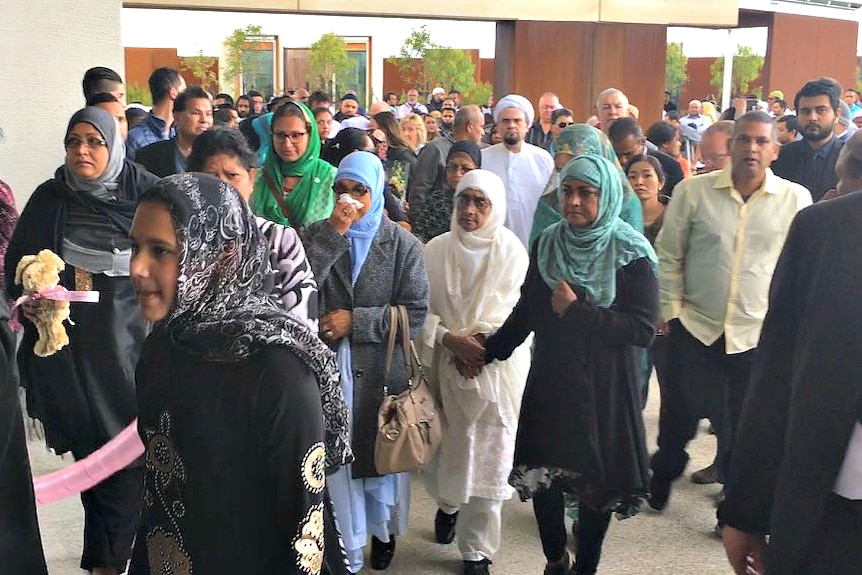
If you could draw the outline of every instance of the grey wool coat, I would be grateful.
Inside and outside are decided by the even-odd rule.
[[[354,477],[377,477],[373,458],[377,427],[377,412],[383,398],[386,356],[386,343],[390,328],[389,310],[391,305],[404,305],[408,311],[411,334],[414,338],[418,336],[426,316],[429,297],[428,281],[425,269],[421,242],[404,229],[384,217],[370,249],[355,286],[351,283],[351,262],[348,239],[333,229],[326,220],[313,223],[306,229],[303,240],[319,289],[320,316],[342,308],[352,312],[351,350],[354,386],[351,436],[355,460],[352,468]],[[389,394],[397,394],[407,388],[403,354],[400,349],[396,349],[386,386]]]

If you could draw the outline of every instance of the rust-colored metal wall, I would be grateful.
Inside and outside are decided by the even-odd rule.
[[[169,67],[180,70],[180,61],[175,48],[142,48],[128,47],[124,49],[125,55],[125,80],[127,85],[135,85],[148,92],[148,80],[152,71],[160,67]]]
[[[385,58],[383,64],[383,84],[384,94],[376,95],[381,99],[386,92],[406,93],[407,90],[416,87],[413,83],[406,81],[401,74],[393,59]],[[473,49],[469,50],[464,50],[470,57],[474,66],[474,80],[477,82],[488,82],[493,84],[494,80],[494,59],[480,59],[478,49]],[[448,90],[450,86],[443,86]]]
[[[647,125],[661,118],[665,75],[666,27],[659,25],[641,25],[570,22],[564,23],[519,21],[515,22],[497,22],[497,34],[495,80],[495,94],[499,97],[511,92],[520,93],[535,103],[543,92],[552,91],[558,94],[563,105],[572,109],[580,121],[586,120],[593,112],[597,95],[605,88],[614,87],[624,91],[640,112],[640,123]]]
[[[858,22],[784,14],[774,14],[767,47],[766,62],[763,72],[764,83],[764,93],[777,89],[783,91],[787,100],[792,104],[795,94],[805,82],[819,76],[829,76],[837,80],[844,86],[852,86],[855,74]]]

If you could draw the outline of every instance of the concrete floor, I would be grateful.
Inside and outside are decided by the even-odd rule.
[[[689,482],[688,475],[677,482],[668,508],[661,514],[648,509],[634,518],[623,521],[613,521],[605,543],[602,563],[599,571],[600,575],[728,575],[732,572],[725,558],[721,542],[711,534],[715,519],[714,500],[720,486],[700,486]],[[437,508],[425,492],[420,481],[414,480],[409,534],[399,540],[394,560],[387,571],[388,575],[457,575],[461,573],[461,559],[455,545],[441,546],[433,542],[433,518]],[[514,498],[503,506],[503,544],[491,570],[494,575],[539,575],[545,566],[531,505]],[[70,498],[38,509],[47,560],[51,575],[75,575],[83,573],[78,567],[82,533],[83,514],[78,498]],[[690,446],[691,462],[687,473],[711,463],[716,443],[713,437],[703,433]],[[29,444],[35,475],[47,473],[70,463],[48,453],[37,439]],[[649,403],[645,412],[650,450],[654,449],[658,410],[658,390],[653,380]]]

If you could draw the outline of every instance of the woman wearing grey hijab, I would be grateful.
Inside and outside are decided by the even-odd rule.
[[[134,370],[147,329],[129,279],[129,260],[132,248],[128,235],[139,194],[158,180],[141,166],[125,160],[125,148],[116,120],[106,111],[89,106],[72,115],[64,139],[65,163],[32,194],[20,218],[6,254],[6,281],[12,299],[21,296],[21,287],[15,285],[15,270],[21,258],[49,248],[67,263],[59,283],[69,290],[99,290],[99,303],[71,303],[71,323],[66,325],[71,344],[50,357],[38,357],[33,350],[38,336],[33,320],[39,312],[39,304],[29,303],[23,307],[24,338],[17,357],[22,385],[26,388],[28,413],[43,422],[47,443],[59,455],[70,451],[76,460],[88,456],[114,437],[136,417]],[[138,517],[142,482],[141,463],[135,463],[81,495],[85,513],[84,544],[81,568],[97,575],[113,575],[125,571]]]

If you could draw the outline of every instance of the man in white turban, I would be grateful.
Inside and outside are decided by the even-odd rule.
[[[510,94],[499,100],[494,109],[494,120],[503,138],[502,142],[482,150],[482,167],[498,175],[505,185],[507,200],[506,227],[513,231],[527,248],[538,201],[554,168],[554,162],[549,153],[543,149],[525,142],[526,135],[534,119],[534,108],[528,99],[520,95]]]

